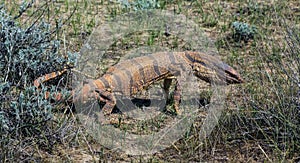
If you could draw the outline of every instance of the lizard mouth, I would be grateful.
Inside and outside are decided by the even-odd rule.
[[[186,53],[185,57],[186,57],[188,62],[192,65],[192,69],[194,70],[194,74],[201,79],[207,82],[225,82],[228,84],[233,84],[244,83],[244,81],[239,73],[230,66],[227,64],[216,58],[212,56],[197,53],[193,52],[188,52],[190,53]]]
[[[231,73],[233,72],[227,73],[226,71],[226,82],[229,84],[233,84],[244,83],[244,81],[238,73]]]
[[[224,71],[225,71],[226,83],[231,84],[245,83],[244,82],[244,81],[240,74],[230,66],[224,63],[221,67],[223,67]]]

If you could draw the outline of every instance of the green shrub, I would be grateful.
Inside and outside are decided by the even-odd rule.
[[[21,26],[20,19],[27,9],[31,7],[31,3],[24,2],[20,7],[19,14],[15,17],[8,15],[3,5],[0,8],[0,97],[0,150],[1,148],[0,159],[2,161],[23,159],[32,156],[37,147],[42,147],[48,149],[53,148],[53,144],[59,140],[56,134],[59,134],[51,124],[53,121],[53,110],[56,106],[48,99],[44,99],[45,91],[55,92],[57,88],[53,87],[49,89],[43,88],[39,90],[33,86],[33,82],[37,77],[50,72],[62,69],[69,62],[66,58],[59,55],[59,50],[60,46],[59,41],[53,39],[59,28],[52,29],[49,23],[47,23],[40,18],[29,21],[29,25],[25,25]],[[42,7],[36,10],[43,10]],[[69,56],[74,56],[71,52]],[[31,20],[30,17],[25,19]],[[23,151],[26,147],[26,152]],[[37,11],[34,13],[40,13]]]
[[[234,39],[239,41],[241,40],[248,41],[249,39],[253,39],[255,34],[257,33],[257,28],[255,26],[251,26],[246,23],[238,22],[236,21],[232,23],[233,31],[234,29],[233,33],[233,37]]]
[[[51,34],[50,25],[44,22],[41,22],[25,28],[20,27],[17,21],[10,16],[6,14],[5,10],[1,8],[0,15],[0,38],[1,42],[0,45],[1,49],[0,62],[0,71],[5,73],[0,75],[5,81],[9,82],[13,85],[23,86],[28,83],[28,84],[38,76],[58,69],[61,69],[67,61],[63,58],[58,55],[59,43],[57,40],[52,40]]]
[[[128,0],[120,0],[118,1],[122,6],[122,8],[124,8],[128,10],[133,9],[135,11],[151,9],[155,9],[160,8],[160,5],[158,1],[156,0],[136,0],[132,2],[128,2]]]

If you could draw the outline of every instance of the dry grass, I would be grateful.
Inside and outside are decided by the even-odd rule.
[[[300,133],[299,129],[300,121],[299,99],[300,33],[300,3],[296,1],[241,1],[237,2],[225,1],[161,1],[161,8],[186,15],[204,29],[205,33],[215,41],[221,58],[241,73],[246,83],[239,85],[229,86],[230,91],[226,99],[226,110],[212,134],[204,140],[199,140],[198,134],[201,127],[203,118],[199,115],[189,132],[181,139],[168,148],[153,155],[139,156],[130,156],[120,152],[107,149],[96,143],[83,129],[71,113],[67,114],[58,113],[58,117],[70,121],[66,127],[71,126],[74,133],[64,140],[65,142],[57,143],[50,152],[37,148],[34,157],[49,161],[93,161],[102,160],[110,161],[155,162],[186,161],[254,162],[299,161],[300,157]],[[51,16],[52,21],[61,17],[65,18],[72,15],[59,36],[64,45],[62,53],[69,50],[78,51],[81,46],[91,33],[95,25],[101,25],[105,19],[110,18],[125,12],[118,4],[110,1],[98,1],[80,0],[78,4],[73,1],[66,0],[49,3],[49,10],[55,14]],[[149,45],[149,38],[154,36],[146,33],[138,39],[135,33],[116,42],[109,51],[108,56],[121,56],[127,51],[137,46]],[[235,21],[245,22],[258,27],[258,33],[254,39],[249,41],[235,41],[232,37],[231,23]],[[162,35],[157,35],[151,39],[150,44],[163,46],[174,45],[172,41],[175,37],[167,39]],[[139,131],[139,128],[147,126],[151,129],[148,122],[142,122],[130,127],[122,125],[117,127]],[[187,48],[183,42],[179,41],[176,48],[184,50]],[[14,12],[14,3],[5,2],[10,9]],[[164,120],[154,122],[162,128]],[[293,29],[291,34],[286,32]],[[209,92],[203,96],[210,96]]]

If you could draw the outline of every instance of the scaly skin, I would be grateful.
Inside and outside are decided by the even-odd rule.
[[[231,67],[225,63],[212,56],[197,52],[192,52],[189,51],[185,52],[160,52],[123,61],[120,62],[114,66],[110,67],[106,73],[98,79],[94,80],[89,80],[83,86],[78,96],[73,93],[75,97],[74,100],[86,100],[90,97],[93,97],[106,104],[102,108],[104,115],[110,114],[116,103],[116,94],[121,94],[127,96],[131,96],[136,94],[156,81],[164,80],[164,89],[167,95],[173,78],[176,80],[176,84],[174,94],[174,106],[177,114],[180,114],[179,107],[180,101],[181,81],[176,79],[185,73],[193,72],[194,75],[207,82],[223,82],[229,84],[243,83],[244,82],[240,75]],[[63,71],[50,73],[38,78],[34,82],[34,84],[37,88],[42,83],[54,78],[62,74],[67,71],[67,69],[61,70]],[[57,100],[59,100],[61,96],[57,96]]]

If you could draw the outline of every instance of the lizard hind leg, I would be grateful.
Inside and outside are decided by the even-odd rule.
[[[104,102],[105,104],[102,109],[103,114],[105,115],[109,115],[113,112],[112,111],[116,104],[116,99],[113,94],[113,93],[106,91],[104,91],[96,89],[95,92],[99,93],[99,102]]]
[[[95,91],[98,95],[98,101],[101,102],[105,103],[103,107],[102,106],[101,110],[102,111],[98,110],[94,112],[96,113],[98,122],[99,122],[103,125],[110,124],[114,123],[113,124],[118,122],[118,118],[114,118],[116,117],[112,115],[111,114],[116,104],[116,100],[113,94],[110,92],[97,89]]]

